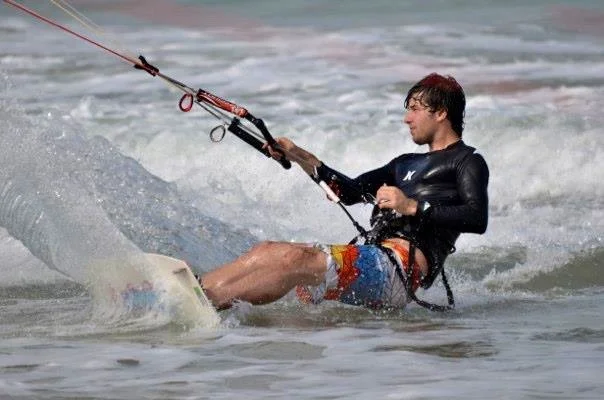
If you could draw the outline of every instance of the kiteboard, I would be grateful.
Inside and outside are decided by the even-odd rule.
[[[150,253],[143,253],[142,257],[120,262],[105,263],[101,269],[95,268],[96,284],[92,286],[93,292],[100,296],[99,300],[104,303],[108,300],[112,304],[118,306],[122,314],[137,316],[159,313],[168,317],[171,321],[189,326],[210,328],[218,326],[220,322],[220,317],[205,294],[190,268],[184,261],[163,255]]]
[[[208,326],[217,326],[220,321],[220,317],[206,295],[187,263],[181,260],[163,255],[150,253],[144,254],[154,267],[154,273],[160,280],[167,295],[172,297],[176,307],[179,308],[178,313],[186,316],[186,319],[201,325]]]

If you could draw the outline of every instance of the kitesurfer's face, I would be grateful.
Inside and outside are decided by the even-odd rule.
[[[419,145],[427,144],[431,143],[438,128],[438,122],[436,113],[430,111],[429,107],[421,101],[421,93],[409,99],[404,120],[403,120],[409,127],[412,138],[415,143]]]

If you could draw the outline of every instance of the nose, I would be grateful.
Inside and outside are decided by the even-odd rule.
[[[411,120],[410,113],[407,111],[404,116],[403,121],[403,123],[408,124],[412,123],[411,122]]]

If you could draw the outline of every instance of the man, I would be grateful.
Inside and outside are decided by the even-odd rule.
[[[300,299],[316,303],[328,299],[370,307],[403,307],[412,299],[417,300],[413,294],[419,286],[428,288],[442,269],[446,256],[454,251],[454,243],[461,232],[485,233],[489,214],[487,188],[489,173],[485,160],[461,140],[464,124],[465,94],[454,78],[433,73],[425,77],[410,89],[404,103],[407,112],[404,119],[416,144],[429,146],[429,152],[424,154],[403,154],[384,166],[351,179],[327,166],[316,157],[284,137],[277,139],[280,151],[289,159],[297,163],[309,174],[328,183],[346,204],[354,204],[373,198],[376,205],[369,242],[361,245],[315,245],[280,242],[262,242],[234,261],[204,275],[199,279],[209,298],[218,309],[229,308],[236,299],[256,304],[266,304],[279,299],[296,287]],[[282,155],[274,149],[269,149],[276,159]]]

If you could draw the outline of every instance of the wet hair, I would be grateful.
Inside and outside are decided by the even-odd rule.
[[[466,103],[464,91],[457,81],[451,76],[443,76],[436,73],[431,73],[422,79],[411,88],[408,92],[404,102],[405,109],[407,108],[410,100],[415,97],[420,103],[432,112],[443,110],[447,111],[447,118],[450,122],[452,128],[461,138],[464,126],[465,106]]]

